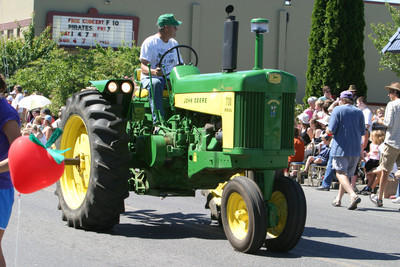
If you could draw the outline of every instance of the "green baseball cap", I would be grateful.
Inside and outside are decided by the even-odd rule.
[[[157,23],[159,27],[163,27],[167,25],[171,25],[178,26],[183,22],[179,21],[178,21],[174,18],[173,14],[163,14],[158,18]]]

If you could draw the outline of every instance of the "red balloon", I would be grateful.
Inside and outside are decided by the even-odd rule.
[[[57,182],[64,172],[64,161],[60,164],[57,163],[44,147],[38,145],[31,141],[28,136],[21,136],[12,143],[10,147],[8,156],[9,160],[9,167],[12,181],[15,188],[21,193],[28,194],[40,190]]]

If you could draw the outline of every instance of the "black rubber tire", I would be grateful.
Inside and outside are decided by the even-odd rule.
[[[285,252],[290,250],[296,246],[302,235],[305,225],[307,212],[305,195],[300,185],[294,180],[283,176],[279,178],[275,178],[273,189],[273,192],[281,192],[286,202],[287,210],[287,217],[286,222],[279,231],[277,235],[275,229],[268,229],[267,238],[265,241],[265,246],[269,251],[278,252]],[[277,205],[278,211],[278,217],[279,215],[279,209],[285,208],[284,205]],[[270,233],[274,233],[273,238],[271,237]],[[274,198],[271,199],[272,203]]]
[[[126,120],[119,117],[118,112],[119,107],[114,107],[107,102],[97,90],[87,90],[75,94],[67,100],[66,107],[62,114],[62,119],[61,128],[63,129],[71,116],[78,117],[83,121],[88,135],[90,150],[90,173],[86,193],[80,206],[72,208],[67,204],[60,182],[67,172],[64,172],[64,175],[57,184],[56,194],[59,199],[59,207],[62,211],[62,218],[67,221],[68,225],[75,228],[81,228],[89,230],[102,230],[111,228],[114,225],[119,223],[120,214],[124,212],[124,201],[129,195],[127,182],[130,176],[129,165],[131,157],[128,148],[129,135],[126,134]],[[60,140],[69,136],[65,131],[57,143],[57,149],[66,149],[66,147],[59,147],[64,143]],[[75,166],[66,166],[66,168],[78,168]],[[75,152],[66,152],[72,154],[75,158]]]
[[[237,252],[238,251],[248,253],[253,253],[259,250],[265,240],[267,223],[266,218],[266,213],[264,201],[255,182],[245,177],[236,177],[228,182],[223,191],[221,203],[221,207],[222,223],[226,237]],[[233,193],[238,193],[243,200],[247,209],[248,222],[247,225],[247,234],[242,238],[238,238],[235,234],[235,229],[232,230],[229,222],[228,215],[236,210],[232,210],[232,204],[227,204]],[[232,196],[237,196],[236,194]]]

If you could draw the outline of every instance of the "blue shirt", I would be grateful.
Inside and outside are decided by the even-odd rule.
[[[335,107],[331,115],[329,122],[328,128],[333,134],[333,138],[330,155],[334,157],[359,157],[361,150],[361,137],[365,134],[365,130],[364,117],[362,111],[356,107],[352,105],[340,105],[342,106]]]
[[[6,135],[5,135],[3,127],[4,127],[5,123],[11,120],[15,120],[20,125],[20,118],[18,113],[4,98],[0,98],[0,161],[4,160],[4,159],[8,158],[8,153],[10,146],[9,141]],[[10,174],[7,170],[7,172],[0,173],[0,189],[10,188],[13,186],[11,180]]]

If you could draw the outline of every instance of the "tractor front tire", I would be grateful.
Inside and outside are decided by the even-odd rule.
[[[253,253],[259,250],[265,240],[267,223],[266,220],[266,213],[264,200],[260,193],[256,183],[246,177],[241,176],[233,179],[228,182],[223,191],[221,207],[222,222],[225,234],[227,238],[236,251],[248,253]]]
[[[270,202],[274,204],[277,210],[279,221],[276,226],[267,229],[267,238],[265,241],[265,245],[268,251],[279,252],[285,252],[291,250],[298,242],[302,235],[305,226],[306,218],[306,201],[302,187],[294,180],[283,176],[278,178],[275,178],[272,196]]]
[[[71,149],[64,153],[65,157],[79,159],[79,165],[66,165],[64,173],[57,184],[56,194],[59,199],[59,207],[62,211],[62,218],[67,221],[68,225],[75,228],[82,228],[88,230],[106,230],[119,223],[120,214],[124,212],[124,199],[129,196],[127,181],[129,177],[129,170],[130,154],[128,148],[129,137],[126,133],[126,120],[122,119],[118,111],[121,107],[113,106],[96,90],[87,90],[75,94],[67,100],[66,108],[63,110],[61,127],[63,130],[63,134],[57,144],[58,149]]]

